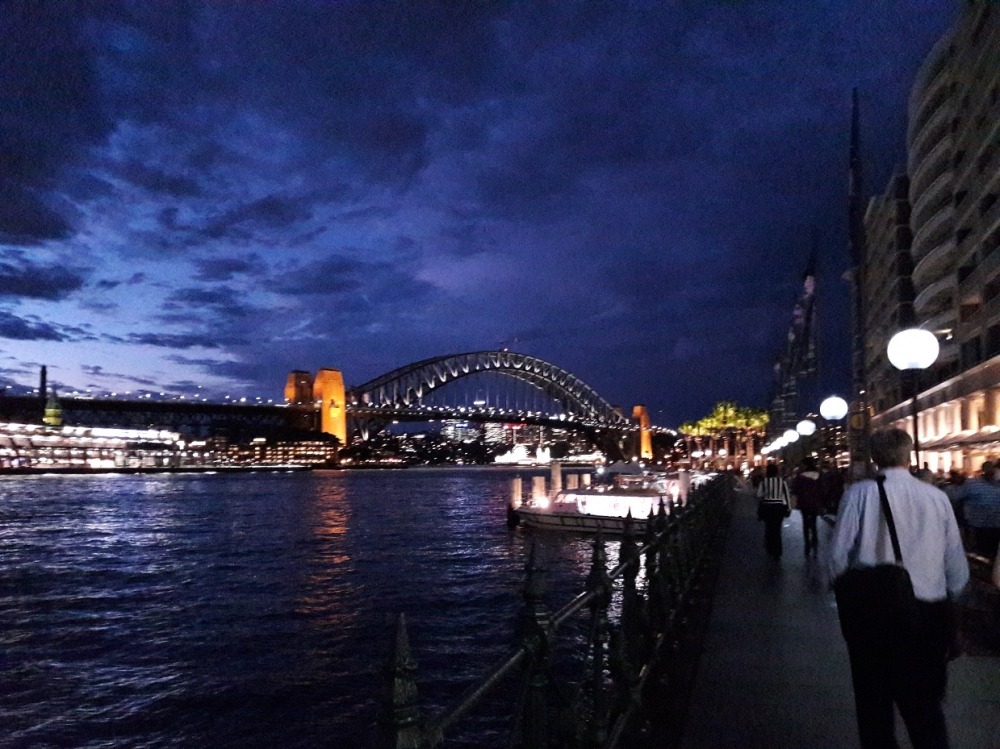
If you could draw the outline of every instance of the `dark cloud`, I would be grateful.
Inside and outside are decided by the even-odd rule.
[[[370,267],[364,263],[341,256],[332,256],[322,260],[285,271],[278,276],[267,281],[265,286],[277,293],[294,296],[331,295],[338,295],[356,291],[362,287],[362,281]]]
[[[27,298],[50,300],[61,300],[78,290],[84,285],[84,277],[82,273],[57,265],[40,265],[24,258],[18,254],[9,252],[0,256],[0,297]]]
[[[153,378],[143,377],[139,377],[120,372],[114,372],[106,371],[102,366],[94,365],[81,365],[80,369],[87,377],[92,379],[89,383],[92,386],[99,387],[109,382],[113,384],[122,383],[130,383],[136,385],[152,388],[156,388],[158,384]]]
[[[272,195],[236,207],[228,211],[205,227],[204,233],[208,238],[216,239],[232,234],[239,236],[246,236],[246,231],[254,229],[285,229],[292,225],[307,220],[311,215],[310,207],[298,200]]]
[[[260,259],[256,255],[245,257],[224,257],[195,259],[194,263],[198,270],[195,279],[199,281],[217,282],[222,281],[229,281],[240,275],[257,274],[262,274],[265,269]]]
[[[34,188],[17,184],[0,176],[0,243],[16,245],[31,245],[47,240],[64,239],[70,235],[71,228],[67,220],[46,205],[42,197]]]
[[[182,334],[156,333],[137,333],[126,336],[125,341],[130,345],[141,345],[182,350],[194,348],[219,349],[228,342],[211,333],[196,334],[198,333]]]
[[[0,23],[0,137],[0,240],[22,244],[66,237],[71,227],[47,203],[43,195],[67,163],[77,157],[83,149],[100,141],[112,126],[100,106],[96,79],[91,58],[79,33],[76,14],[64,5],[35,3],[28,0],[10,0],[4,3]],[[78,9],[85,16],[90,4],[81,3]]]
[[[65,339],[58,326],[49,324],[33,319],[18,316],[6,311],[0,310],[0,338],[25,341],[61,341]]]
[[[198,196],[202,194],[202,189],[199,184],[194,178],[182,175],[170,174],[160,169],[131,160],[123,168],[123,173],[126,178],[135,185],[149,191],[164,194],[174,198],[182,198]]]
[[[244,302],[241,293],[235,289],[223,286],[210,288],[190,287],[178,289],[169,295],[163,305],[163,309],[168,311],[189,310],[189,308],[208,309],[214,313],[234,317],[243,317],[247,315],[251,308]]]

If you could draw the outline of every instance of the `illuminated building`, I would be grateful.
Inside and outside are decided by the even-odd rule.
[[[181,466],[184,444],[177,433],[150,429],[143,430],[69,426],[60,427],[36,424],[0,423],[0,469],[81,469],[159,468]]]
[[[911,93],[907,137],[912,271],[914,324],[936,333],[941,349],[939,359],[920,379],[918,432],[922,459],[934,470],[957,467],[968,472],[977,469],[983,460],[1000,452],[1000,190],[1000,66],[996,65],[1000,42],[1000,8],[991,2],[964,3],[958,22],[935,45],[918,74]],[[897,391],[892,403],[876,409],[872,427],[898,426],[909,430],[913,402]],[[865,348],[871,356],[884,356],[884,344],[868,341]]]
[[[467,421],[461,420],[447,420],[442,422],[441,433],[444,438],[458,442],[475,441],[479,439],[483,434],[482,428],[475,424],[471,424]]]

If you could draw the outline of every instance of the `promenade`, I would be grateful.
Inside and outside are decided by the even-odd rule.
[[[847,749],[858,746],[848,656],[839,628],[835,601],[824,580],[820,561],[804,559],[800,515],[796,512],[784,523],[784,557],[777,563],[763,551],[763,529],[756,519],[756,500],[747,493],[738,493],[719,573],[705,639],[679,744],[682,749],[742,748]],[[951,664],[946,709],[952,749],[1000,749],[1000,646],[998,632],[970,631],[967,653]],[[901,722],[897,734],[901,748],[910,746]]]

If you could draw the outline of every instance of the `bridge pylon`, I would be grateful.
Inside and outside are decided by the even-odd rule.
[[[285,389],[285,399],[290,403],[300,404],[305,403],[318,403],[320,415],[320,431],[337,437],[342,445],[347,445],[347,425],[346,392],[342,373],[337,369],[323,368],[318,371],[314,377],[307,372],[299,370],[291,372],[287,379]]]
[[[650,422],[648,411],[645,405],[638,404],[633,407],[632,420],[639,426],[638,435],[638,439],[639,457],[644,460],[651,459],[653,455]]]
[[[334,436],[340,440],[341,445],[347,445],[347,425],[346,392],[342,373],[338,370],[325,368],[319,370],[314,381],[313,393],[316,400],[321,401],[321,431]]]

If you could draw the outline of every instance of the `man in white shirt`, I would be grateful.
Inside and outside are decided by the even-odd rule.
[[[909,572],[920,615],[921,636],[901,655],[898,643],[854,635],[847,638],[861,745],[864,749],[895,747],[893,704],[897,705],[915,749],[947,749],[948,740],[941,702],[945,694],[947,662],[952,644],[952,610],[950,599],[959,594],[969,579],[969,569],[951,502],[941,490],[912,476],[908,469],[912,440],[906,432],[895,428],[872,433],[870,445],[872,458],[879,467],[897,532],[904,567]],[[868,479],[851,484],[843,494],[827,559],[829,578],[834,581],[848,569],[895,563],[889,531],[882,512],[877,481]]]

